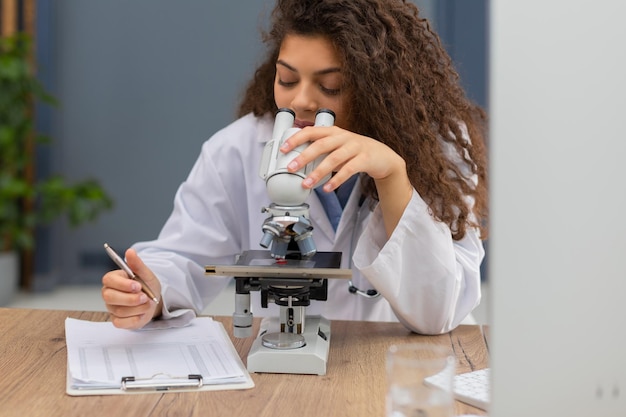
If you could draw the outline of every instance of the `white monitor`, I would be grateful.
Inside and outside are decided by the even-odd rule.
[[[491,233],[489,243],[492,402],[489,417],[626,417],[626,3],[622,0],[549,0],[493,1],[490,8],[490,161]]]

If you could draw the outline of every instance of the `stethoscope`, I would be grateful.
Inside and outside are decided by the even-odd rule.
[[[360,220],[361,211],[365,202],[367,198],[363,194],[359,200],[358,207],[357,211],[351,238],[350,248],[349,266],[351,270],[352,264],[352,258],[354,251],[354,244],[356,236],[356,231],[360,224],[359,220]],[[354,285],[351,279],[348,282],[348,291],[352,294],[357,294],[370,299],[376,298],[380,296],[380,293],[375,289],[370,289],[364,290],[360,289]]]
[[[353,294],[357,294],[362,296],[366,298],[376,298],[380,296],[380,294],[377,290],[373,289],[369,289],[364,291],[353,285],[352,280],[349,280],[348,283],[349,287],[348,288],[349,292]]]

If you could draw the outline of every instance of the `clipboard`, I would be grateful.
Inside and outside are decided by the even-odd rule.
[[[249,389],[255,386],[253,381],[241,360],[222,324],[209,318],[197,318],[192,321],[191,328],[132,331],[113,328],[111,322],[89,322],[67,318],[66,323],[66,335],[68,350],[66,393],[71,396],[108,395],[210,391],[244,389]],[[140,349],[150,349],[180,348],[179,345],[190,349],[193,353],[193,361],[206,365],[208,360],[216,358],[203,357],[202,344],[181,339],[181,335],[199,338],[212,338],[211,351],[219,352],[216,356],[220,358],[220,368],[235,370],[235,376],[207,376],[200,373],[194,373],[178,375],[166,372],[155,372],[148,376],[124,375],[117,380],[84,382],[72,376],[71,362],[76,375],[76,366],[77,352],[80,366],[85,367],[89,356],[84,350],[92,349],[105,351],[112,346],[112,350],[123,348],[127,351],[133,347],[132,343],[141,340],[143,336],[154,339],[160,343],[152,343]],[[82,337],[86,329],[94,332],[93,340],[89,339],[85,347],[81,344],[82,340],[75,337],[79,333]],[[189,358],[173,358],[169,354],[169,369],[185,362],[190,362]],[[109,368],[115,367],[115,355],[109,355],[107,359]],[[136,369],[146,369],[142,364],[133,364]],[[208,366],[204,366],[204,371],[208,374]],[[106,338],[106,344],[101,343]],[[118,335],[122,340],[116,339]]]
[[[248,373],[248,381],[241,383],[223,384],[204,384],[202,375],[190,375],[186,377],[171,377],[161,380],[156,376],[152,378],[145,378],[125,377],[121,380],[119,388],[73,388],[73,381],[69,372],[67,373],[66,394],[73,396],[96,396],[113,395],[142,394],[157,393],[157,394],[181,392],[217,391],[224,390],[253,389],[255,385]]]

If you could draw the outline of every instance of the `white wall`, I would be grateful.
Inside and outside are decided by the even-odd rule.
[[[624,301],[626,290],[626,194],[624,112],[626,108],[626,27],[623,22],[626,3],[616,0],[530,0],[492,2],[491,17],[491,207],[490,270],[493,334],[491,349],[493,385],[492,417],[563,416],[623,416],[626,409],[626,358],[623,353]]]

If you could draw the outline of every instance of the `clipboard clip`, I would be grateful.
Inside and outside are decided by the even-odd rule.
[[[121,388],[123,391],[136,390],[148,390],[165,391],[188,388],[201,388],[203,385],[203,377],[199,374],[191,374],[186,377],[173,377],[167,374],[156,374],[149,378],[136,378],[132,376],[121,377]]]

